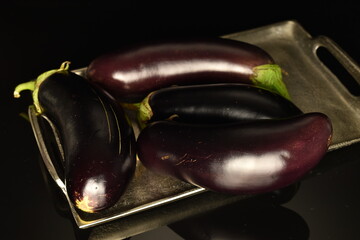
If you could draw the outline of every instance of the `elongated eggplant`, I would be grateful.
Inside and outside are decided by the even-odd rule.
[[[172,41],[157,43],[141,44],[97,57],[90,63],[87,69],[87,78],[99,85],[122,102],[139,102],[148,94],[153,91],[165,87],[175,85],[188,85],[210,83],[227,83],[232,82],[253,84],[277,92],[284,97],[289,98],[286,87],[282,80],[282,71],[280,67],[267,52],[260,48],[248,43],[227,39],[217,39]]]
[[[150,170],[175,177],[179,179],[213,191],[232,194],[259,193],[272,191],[292,184],[300,179],[317,164],[327,151],[332,135],[332,127],[330,119],[322,113],[307,113],[298,116],[284,119],[274,119],[260,120],[243,123],[200,125],[202,124],[186,124],[173,121],[161,121],[151,124],[140,133],[137,142],[138,150],[137,154],[142,163]]]
[[[135,169],[135,140],[133,131],[127,120],[122,108],[100,90],[92,85],[82,77],[68,70],[69,63],[65,62],[59,69],[46,72],[39,76],[36,81],[20,84],[15,90],[14,94],[17,98],[22,90],[29,89],[33,91],[34,104],[39,114],[44,115],[56,126],[63,148],[65,171],[65,182],[68,195],[70,199],[77,208],[85,212],[96,212],[110,207],[115,204],[124,191]]]
[[[139,105],[138,117],[140,124],[145,125],[149,122],[167,119],[175,116],[177,121],[192,123],[226,123],[260,119],[283,118],[302,114],[302,111],[294,104],[290,101],[277,94],[262,88],[246,84],[228,83],[230,84],[214,84],[198,85],[170,87],[157,90],[149,94]]]

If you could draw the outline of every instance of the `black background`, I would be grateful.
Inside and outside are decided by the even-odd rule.
[[[134,42],[158,39],[194,36],[218,36],[245,30],[281,21],[293,19],[301,23],[313,36],[326,35],[334,40],[357,61],[360,61],[360,50],[358,38],[360,19],[356,2],[334,1],[289,1],[285,2],[213,1],[200,2],[170,1],[159,3],[136,1],[81,1],[14,1],[2,4],[0,8],[0,81],[1,133],[1,205],[5,211],[1,211],[2,231],[8,239],[76,239],[71,221],[58,212],[42,174],[38,151],[30,124],[18,114],[28,111],[27,107],[31,100],[30,94],[26,94],[20,99],[12,99],[12,91],[17,84],[30,80],[46,70],[57,68],[63,60],[71,60],[73,69],[86,66],[95,57],[102,53]],[[327,155],[327,161],[338,165],[304,182],[298,194],[286,205],[304,217],[310,229],[310,239],[360,239],[359,178],[359,145]]]

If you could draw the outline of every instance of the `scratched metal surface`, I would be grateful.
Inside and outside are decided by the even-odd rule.
[[[223,37],[249,42],[258,45],[270,53],[278,64],[285,70],[284,79],[294,103],[305,112],[318,111],[326,114],[332,119],[334,130],[333,143],[330,150],[343,147],[360,141],[360,110],[359,97],[353,96],[317,57],[316,52],[319,47],[326,47],[359,82],[360,72],[358,65],[334,43],[326,37],[322,36],[314,38],[295,21],[286,21],[246,31],[232,34]],[[95,227],[91,239],[118,239],[122,237],[130,236],[174,221],[185,216],[182,214],[176,215],[174,210],[166,210],[172,215],[166,214],[161,210],[156,210],[168,205],[188,201],[194,198],[202,205],[186,203],[178,207],[189,214],[230,202],[230,198],[222,195],[208,196],[205,190],[171,178],[158,175],[147,170],[138,162],[136,172],[126,192],[115,206],[101,213],[87,214],[77,212],[70,202],[69,203],[74,218],[79,228],[86,228]],[[30,106],[29,114],[42,157],[50,173],[66,196],[66,189],[56,169],[51,162],[53,157],[46,149],[45,142],[48,134],[39,125],[43,120],[36,116]],[[85,69],[79,69],[74,72],[82,75]],[[137,136],[138,128],[135,122],[133,127]],[[248,196],[238,196],[238,200]]]
[[[360,98],[351,94],[336,76],[318,58],[316,52],[321,47],[326,48],[349,72],[359,84],[360,82],[360,68],[350,56],[346,53],[335,43],[330,39],[324,36],[320,36],[314,38],[296,22],[292,21],[288,21],[248,31],[228,35],[224,37],[249,42],[258,45],[270,53],[278,64],[285,70],[284,81],[287,86],[293,102],[305,112],[310,112],[315,111],[322,112],[328,115],[332,121],[334,130],[333,141],[330,150],[346,146],[354,143],[360,141]]]

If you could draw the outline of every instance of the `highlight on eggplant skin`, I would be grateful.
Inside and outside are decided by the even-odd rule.
[[[210,39],[203,39],[157,42],[153,43],[139,44],[98,56],[87,67],[86,78],[100,86],[121,102],[139,102],[148,94],[155,90],[174,85],[186,85],[216,83],[245,83],[260,86],[278,93],[286,98],[290,98],[282,77],[282,69],[264,49],[248,43],[222,38],[214,38]]]
[[[144,166],[157,173],[168,175],[212,191],[233,194],[262,193],[272,191],[289,185],[299,180],[315,166],[326,153],[330,144],[332,135],[332,127],[330,119],[323,113],[307,113],[302,115],[284,119],[259,120],[242,124],[237,123],[204,125],[196,124],[186,124],[173,121],[161,121],[155,122],[143,129],[137,140],[137,154]]]
[[[68,70],[69,66],[65,64],[58,69],[44,73],[33,83],[34,87],[27,88],[30,82],[16,88],[16,95],[23,90],[29,89],[33,91],[34,103],[37,107],[38,115],[44,115],[50,119],[57,129],[63,149],[64,157],[65,183],[69,199],[81,211],[91,213],[106,209],[114,205],[124,192],[134,172],[136,163],[135,154],[135,139],[133,131],[121,107],[99,89],[80,76]]]
[[[188,123],[225,123],[263,119],[283,118],[302,114],[302,112],[294,103],[278,94],[256,86],[238,83],[220,83],[218,84],[190,85],[188,86],[177,86],[160,89],[150,93],[139,105],[138,118],[139,123],[144,127],[148,123],[170,118],[177,121]]]

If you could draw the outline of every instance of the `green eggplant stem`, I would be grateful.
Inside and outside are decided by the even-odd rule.
[[[20,93],[25,90],[30,90],[32,93],[33,102],[37,113],[40,114],[44,111],[40,104],[38,98],[38,93],[40,85],[49,77],[55,73],[59,73],[60,72],[66,74],[67,74],[69,68],[70,62],[66,61],[61,64],[61,65],[59,69],[50,70],[45,72],[38,76],[36,80],[33,80],[28,82],[22,83],[16,86],[14,91],[13,94],[15,98],[19,98],[21,97]]]
[[[35,87],[35,81],[31,81],[23,83],[22,83],[16,86],[16,87],[13,93],[14,97],[15,98],[19,98],[21,97],[20,92],[25,91],[23,90],[27,90],[34,91]]]
[[[146,127],[147,123],[151,118],[153,115],[152,109],[149,103],[150,98],[153,94],[151,93],[147,95],[139,105],[138,112],[138,121],[141,129],[145,128]]]
[[[282,78],[282,70],[280,66],[276,64],[264,64],[266,65],[261,65],[256,67],[253,69],[254,73],[250,80],[252,80],[254,85],[258,86],[277,93],[282,96],[290,100],[290,96]]]

